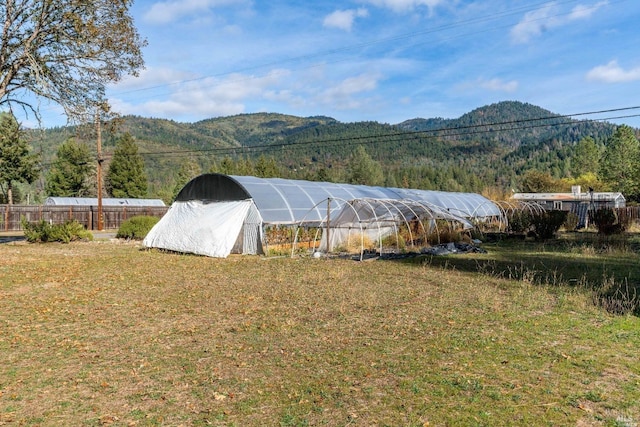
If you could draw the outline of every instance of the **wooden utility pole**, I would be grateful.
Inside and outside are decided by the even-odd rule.
[[[331,252],[330,233],[330,222],[331,202],[331,198],[327,198],[327,208],[326,229],[327,249],[327,251],[326,249],[327,254]]]
[[[96,120],[97,142],[97,192],[98,210],[97,227],[98,231],[103,231],[103,222],[102,199],[102,162],[103,162],[101,150],[101,129],[99,113],[96,113]]]

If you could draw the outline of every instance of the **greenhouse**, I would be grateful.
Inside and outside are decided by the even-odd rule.
[[[259,254],[264,253],[264,247],[274,242],[265,241],[265,229],[284,229],[315,228],[315,232],[321,234],[318,239],[319,246],[312,249],[329,251],[340,245],[354,234],[378,242],[383,238],[398,232],[399,227],[416,228],[424,233],[431,231],[439,222],[456,223],[462,228],[472,228],[474,222],[502,217],[500,208],[480,194],[377,187],[360,185],[216,174],[206,174],[195,178],[184,186],[167,213],[150,232],[144,240],[144,246],[217,257],[227,257],[230,253]]]

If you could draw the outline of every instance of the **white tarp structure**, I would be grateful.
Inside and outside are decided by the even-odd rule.
[[[225,258],[231,253],[256,254],[262,253],[263,226],[296,226],[319,227],[327,222],[327,218],[338,218],[341,212],[346,215],[353,210],[357,200],[369,200],[368,204],[363,204],[358,218],[344,219],[343,225],[351,221],[354,227],[381,228],[392,227],[391,222],[399,220],[424,219],[427,209],[436,218],[457,218],[469,223],[469,219],[488,218],[502,215],[500,209],[489,200],[478,194],[377,187],[370,186],[246,176],[230,176],[219,174],[205,174],[193,179],[181,190],[172,206],[143,242],[144,246]],[[322,204],[322,200],[329,200],[328,206]],[[333,222],[329,221],[331,230]]]
[[[225,257],[229,255],[236,242],[248,213],[254,202],[250,200],[209,203],[198,200],[179,202],[174,203],[171,208],[148,234],[143,241],[144,246],[161,248],[173,251],[198,254],[214,257]]]

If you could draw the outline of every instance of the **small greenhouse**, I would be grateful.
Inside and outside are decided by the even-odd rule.
[[[266,227],[313,228],[321,234],[319,247],[312,249],[332,250],[354,235],[376,241],[398,232],[400,227],[416,230],[418,235],[438,226],[438,221],[457,222],[461,228],[471,228],[474,222],[501,217],[501,210],[492,202],[478,194],[391,188],[323,182],[215,174],[206,174],[195,178],[185,185],[168,211],[144,239],[144,246],[217,257],[226,257],[231,253],[254,254],[264,253]]]

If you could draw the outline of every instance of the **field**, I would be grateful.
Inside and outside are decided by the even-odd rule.
[[[640,421],[640,318],[610,313],[593,296],[597,282],[638,283],[640,257],[632,250],[602,252],[590,245],[568,244],[561,251],[541,245],[518,243],[486,245],[490,253],[391,261],[233,256],[224,260],[149,251],[133,243],[98,242],[36,245],[19,242],[0,245],[0,425],[69,426],[324,426],[493,426],[514,425],[637,426]]]

